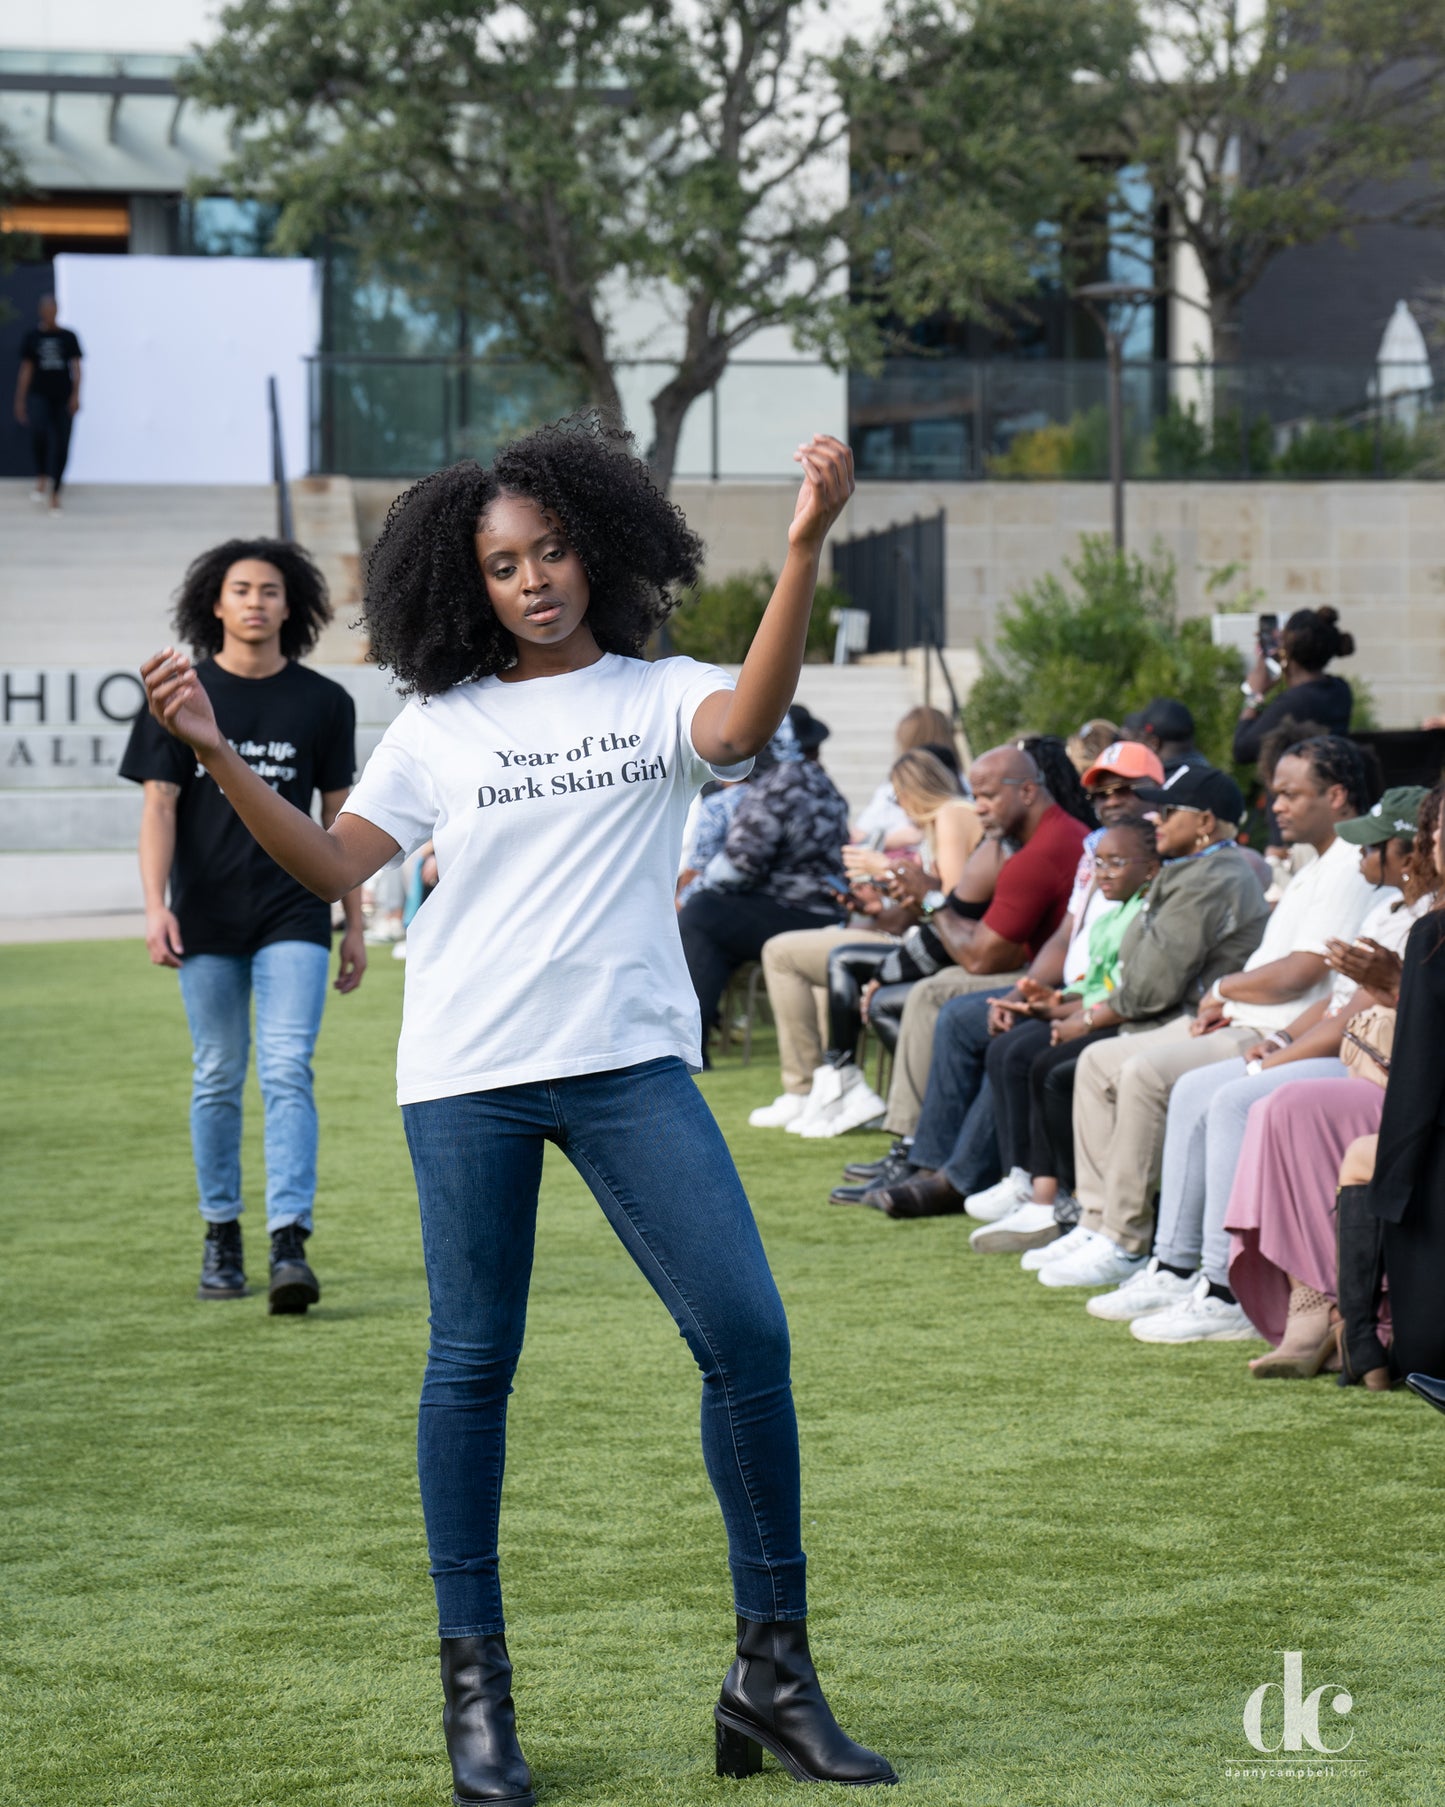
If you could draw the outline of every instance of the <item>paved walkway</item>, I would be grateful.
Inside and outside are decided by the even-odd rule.
[[[143,913],[125,913],[27,918],[0,918],[0,945],[34,943],[129,939],[144,938],[145,920]]]

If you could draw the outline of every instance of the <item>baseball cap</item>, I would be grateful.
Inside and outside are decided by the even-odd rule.
[[[1421,787],[1406,786],[1388,789],[1367,814],[1337,823],[1336,831],[1340,838],[1357,845],[1380,845],[1393,838],[1413,839],[1417,833],[1420,808],[1429,793]]]
[[[1239,787],[1228,774],[1208,765],[1188,765],[1178,767],[1159,785],[1137,788],[1136,797],[1150,807],[1180,807],[1211,812],[1222,822],[1238,824],[1245,815],[1245,799]]]
[[[1082,776],[1082,784],[1088,789],[1106,777],[1121,777],[1132,781],[1145,780],[1157,785],[1164,781],[1164,768],[1157,756],[1139,741],[1119,740],[1112,743]]]
[[[1195,722],[1191,712],[1186,705],[1176,699],[1160,697],[1152,700],[1141,713],[1143,728],[1153,732],[1163,741],[1192,741],[1195,733]]]

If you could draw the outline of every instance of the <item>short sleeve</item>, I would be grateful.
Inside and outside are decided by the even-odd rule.
[[[693,720],[698,709],[707,697],[719,691],[735,690],[735,680],[721,668],[685,658],[675,658],[663,662],[674,669],[668,675],[677,687],[678,704],[679,745],[691,763],[693,783],[700,786],[711,777],[728,780],[742,779],[750,773],[754,762],[750,759],[733,766],[712,766],[700,757],[692,739]]]
[[[78,338],[73,332],[67,331],[68,347],[67,354],[68,359],[83,360],[82,349]]]
[[[156,781],[182,785],[195,766],[195,756],[191,749],[161,726],[148,711],[142,711],[134,719],[128,741],[118,769],[121,777],[136,783]]]
[[[411,713],[410,708],[394,721],[376,748],[339,813],[357,815],[390,835],[398,844],[399,853],[387,862],[387,868],[396,868],[433,837],[439,811],[431,781],[415,751],[406,742]]]
[[[982,918],[983,923],[1003,940],[1022,946],[1028,946],[1046,912],[1047,898],[1040,894],[1042,874],[1037,859],[1029,859],[1027,847],[1006,862],[999,875],[993,899]]]
[[[347,788],[352,784],[356,774],[355,741],[355,704],[349,693],[338,684],[325,743],[319,748],[316,766],[316,788],[324,794]]]

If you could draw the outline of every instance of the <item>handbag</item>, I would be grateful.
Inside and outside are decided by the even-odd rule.
[[[1393,1008],[1377,1005],[1354,1014],[1346,1025],[1341,1045],[1340,1058],[1351,1077],[1366,1080],[1384,1089],[1388,1084],[1397,1011]]]

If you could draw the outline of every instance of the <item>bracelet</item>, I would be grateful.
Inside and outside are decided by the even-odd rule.
[[[1094,1014],[1095,1006],[1091,1005],[1086,1007],[1082,1013],[1082,1020],[1086,1030],[1092,1031],[1094,1027]]]
[[[1265,1037],[1266,1041],[1272,1044],[1278,1049],[1282,1050],[1292,1045],[1294,1039],[1287,1030],[1276,1030]]]

